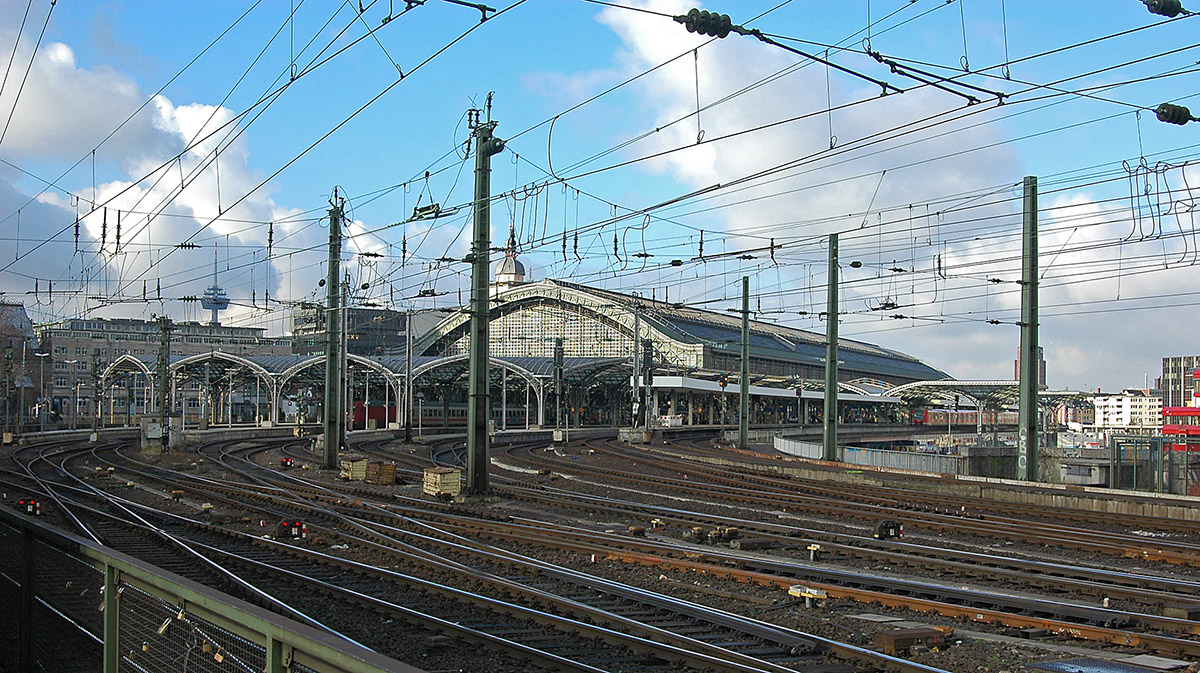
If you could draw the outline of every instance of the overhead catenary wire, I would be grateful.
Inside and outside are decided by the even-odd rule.
[[[274,90],[260,99],[256,104],[243,113],[239,115],[234,116],[230,121],[214,130],[210,133],[201,138],[196,139],[194,142],[189,145],[189,147],[198,145],[203,142],[211,138],[216,134],[220,132],[224,128],[231,124],[236,122],[247,113],[254,110],[256,105],[257,106],[261,105],[264,101],[273,100],[276,98],[286,90],[287,86],[291,84],[291,81],[287,84]],[[318,54],[301,72],[297,74],[297,78],[298,78],[312,71],[316,68],[325,63],[329,62],[332,58],[341,53],[343,53],[350,48],[354,44],[356,44],[366,37],[362,36],[352,41],[350,45],[343,46],[342,48],[338,50],[334,53],[322,60],[317,60],[320,59],[321,54]],[[171,159],[169,160],[158,169],[156,169],[147,175],[143,180],[152,176],[163,168],[180,159],[184,153],[188,151],[188,147],[184,150]],[[170,255],[173,251],[173,249],[167,251],[165,255],[161,256],[157,261],[153,261],[147,269],[147,271],[152,268],[159,263],[166,257]],[[36,246],[34,246],[34,250],[30,250],[29,252],[25,253],[26,255],[31,253],[35,250],[54,238],[57,234],[48,238],[40,244]],[[202,170],[195,170],[192,179],[194,180],[202,174]],[[144,276],[145,272],[143,272],[140,274],[130,282],[135,282],[140,279]],[[211,219],[208,224],[203,227],[206,228],[218,219],[220,215],[216,217]],[[7,271],[11,267],[11,263],[0,269],[0,271]],[[220,148],[219,143],[217,149],[210,156],[214,158],[219,150]],[[238,204],[251,193],[254,193],[252,191],[238,200]],[[205,164],[202,161],[198,168],[198,169],[202,169]],[[148,226],[149,222],[149,218],[144,224],[143,222],[143,227]],[[106,203],[110,201],[117,196],[113,196]],[[136,184],[138,184],[136,181],[135,183],[131,183],[131,187]],[[138,232],[134,234],[139,233],[143,229],[139,228]],[[127,284],[121,288],[123,289],[129,285]],[[332,45],[334,41],[330,41],[330,45]],[[325,50],[323,49],[321,53],[323,54]],[[257,114],[261,115],[261,111]],[[259,187],[263,186],[260,183]],[[351,25],[353,22],[351,20]],[[344,33],[345,28],[343,28]],[[61,231],[58,233],[62,233]],[[423,65],[424,63],[420,64]]]
[[[697,197],[700,198],[708,198],[706,197]]]
[[[32,7],[32,0],[27,0],[27,6],[23,14],[22,19],[14,37],[13,49],[2,80],[0,80],[0,96],[2,96],[7,86],[9,75],[14,64],[23,33],[25,25]]]
[[[37,40],[32,51],[20,84],[16,93],[13,98],[13,103],[6,120],[3,130],[0,130],[0,146],[2,146],[14,115],[19,104],[20,99],[41,43],[44,37],[55,7],[58,0],[51,0],[45,19]],[[16,47],[14,43],[14,57],[16,52]],[[7,81],[7,70],[5,79]],[[23,19],[22,26],[25,24]]]
[[[232,205],[236,205],[250,196],[272,179],[281,173],[338,130],[351,121],[398,85],[405,80],[397,78],[365,103],[270,175],[248,191]],[[481,22],[472,26],[410,69],[409,75],[419,70],[473,32],[485,23]],[[498,17],[525,3],[528,0],[517,0],[504,8],[494,13],[491,19]],[[207,229],[216,219],[216,217],[201,226],[197,234]],[[156,262],[152,263],[151,267],[161,264],[162,260],[171,255],[174,248]],[[145,272],[128,281],[133,282],[140,279]],[[196,234],[192,234],[184,242],[189,242]],[[120,290],[129,285],[126,283]]]
[[[194,142],[141,177],[131,182],[129,186],[112,196],[103,203],[98,203],[93,200],[91,204],[93,209],[100,206],[107,205],[130,189],[168,168],[183,157],[186,153],[191,151],[197,146],[213,137],[224,130],[228,126],[238,123],[240,119],[250,114],[265,104],[276,99],[286,91],[294,81],[294,80],[282,85],[265,94],[244,110],[210,132],[203,137],[199,138]],[[367,37],[366,34],[353,40],[322,60],[319,55],[312,60],[306,67],[297,74],[295,79],[298,79],[316,70],[351,48]],[[122,126],[133,118],[137,113],[135,112],[105,138],[104,142],[111,138],[117,131]],[[222,37],[220,36],[204,50],[205,52]],[[65,228],[47,239],[47,241],[62,233]],[[12,265],[10,264],[0,268],[0,272],[4,271]],[[143,107],[153,101],[154,97],[152,97],[143,104]],[[238,22],[247,15],[250,9],[239,18]],[[89,154],[94,157],[95,149],[94,148]],[[199,55],[191,62],[193,63],[199,59]],[[73,170],[74,166],[62,175],[65,176],[68,171]],[[233,28],[232,27],[224,32],[222,36]],[[61,176],[58,180],[54,181],[56,183],[61,180]],[[77,195],[71,194],[71,196],[78,198]],[[263,0],[257,0],[256,5]],[[38,197],[35,197],[29,201],[31,202]],[[0,221],[1,222],[5,221],[7,217]],[[183,72],[181,70],[176,77]],[[379,0],[372,0],[373,3]],[[321,53],[323,54],[325,50],[324,48]],[[332,46],[332,40],[329,45]],[[355,23],[351,20],[351,24]],[[185,66],[185,70],[189,66]],[[79,163],[82,163],[82,158]]]

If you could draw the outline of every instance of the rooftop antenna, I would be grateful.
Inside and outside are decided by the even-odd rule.
[[[228,309],[230,301],[225,291],[218,285],[217,272],[219,246],[214,242],[214,257],[212,285],[204,291],[201,300],[201,304],[204,309],[212,311],[209,326],[219,326],[218,312]]]

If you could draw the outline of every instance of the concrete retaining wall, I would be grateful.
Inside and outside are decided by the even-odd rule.
[[[704,457],[659,448],[641,447],[650,450],[704,463],[762,470],[809,480],[901,488],[930,493],[983,498],[997,501],[1044,506],[1048,512],[1056,508],[1066,508],[1120,515],[1145,516],[1200,521],[1200,498],[1167,494],[1121,491],[1092,487],[1035,483],[979,477],[931,474],[818,461],[798,461],[781,456],[778,464],[750,464],[735,457],[727,458]]]
[[[967,473],[968,462],[963,456],[926,453],[920,452],[838,446],[838,454],[844,463],[863,466],[891,468],[910,471],[955,474]],[[823,446],[819,444],[775,437],[773,443],[776,450],[785,454],[806,459],[819,460],[823,459]]]
[[[23,442],[59,441],[65,442],[84,441],[89,439],[92,433],[91,428],[86,429],[66,430],[58,430],[42,432],[26,432],[14,441]],[[136,439],[140,433],[139,428],[114,427],[112,428],[103,428],[98,431],[99,438],[103,440],[126,439]]]

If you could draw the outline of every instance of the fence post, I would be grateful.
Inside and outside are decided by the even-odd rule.
[[[283,643],[275,638],[268,636],[265,648],[266,652],[266,660],[265,673],[283,673],[286,671],[283,653]]]
[[[1174,451],[1166,449],[1164,440],[1164,448],[1166,464],[1166,489],[1168,493],[1176,494],[1176,485]]]
[[[19,670],[23,673],[32,673],[34,669],[32,650],[32,633],[34,626],[32,616],[32,611],[34,592],[34,563],[33,556],[34,538],[32,530],[28,528],[22,528],[22,561],[20,573],[19,638]]]
[[[111,565],[105,564],[105,571],[103,637],[103,673],[119,673],[120,652],[119,645],[119,588],[120,574],[118,569]]]
[[[1165,438],[1159,438],[1151,439],[1155,458],[1154,462],[1155,466],[1155,490],[1159,493],[1163,493],[1165,489],[1165,482],[1163,473],[1165,460],[1164,452],[1165,446]]]
[[[1115,434],[1109,437],[1110,457],[1109,487],[1113,489],[1119,489],[1121,482],[1120,466],[1119,443],[1118,438]]]

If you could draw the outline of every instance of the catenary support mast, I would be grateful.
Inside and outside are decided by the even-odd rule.
[[[829,238],[826,327],[827,335],[824,394],[823,441],[823,459],[830,461],[837,461],[838,403],[838,287],[838,234],[834,233]]]
[[[471,254],[472,267],[471,288],[468,421],[467,426],[467,457],[466,492],[471,495],[485,495],[488,491],[489,442],[488,423],[490,416],[489,337],[490,298],[489,293],[490,261],[490,185],[491,157],[504,150],[504,142],[492,135],[497,123],[490,119],[491,97],[489,93],[487,108],[487,122],[480,122],[481,110],[469,110],[476,151],[474,207],[474,236]]]
[[[749,315],[749,276],[744,276],[742,280],[741,337],[739,403],[738,447],[742,449],[748,449],[749,423]]]
[[[1026,176],[1023,183],[1023,251],[1020,359],[1019,364],[1018,472],[1018,479],[1038,481],[1038,393],[1040,385],[1038,348],[1038,242],[1037,238],[1038,218],[1037,177]]]
[[[341,203],[335,188],[334,199],[329,214],[329,251],[326,284],[326,353],[325,399],[323,424],[324,447],[322,464],[325,469],[335,469],[338,465],[338,453],[344,443],[343,407],[342,394],[343,383],[341,322],[340,261],[342,241],[341,224],[342,214]]]

